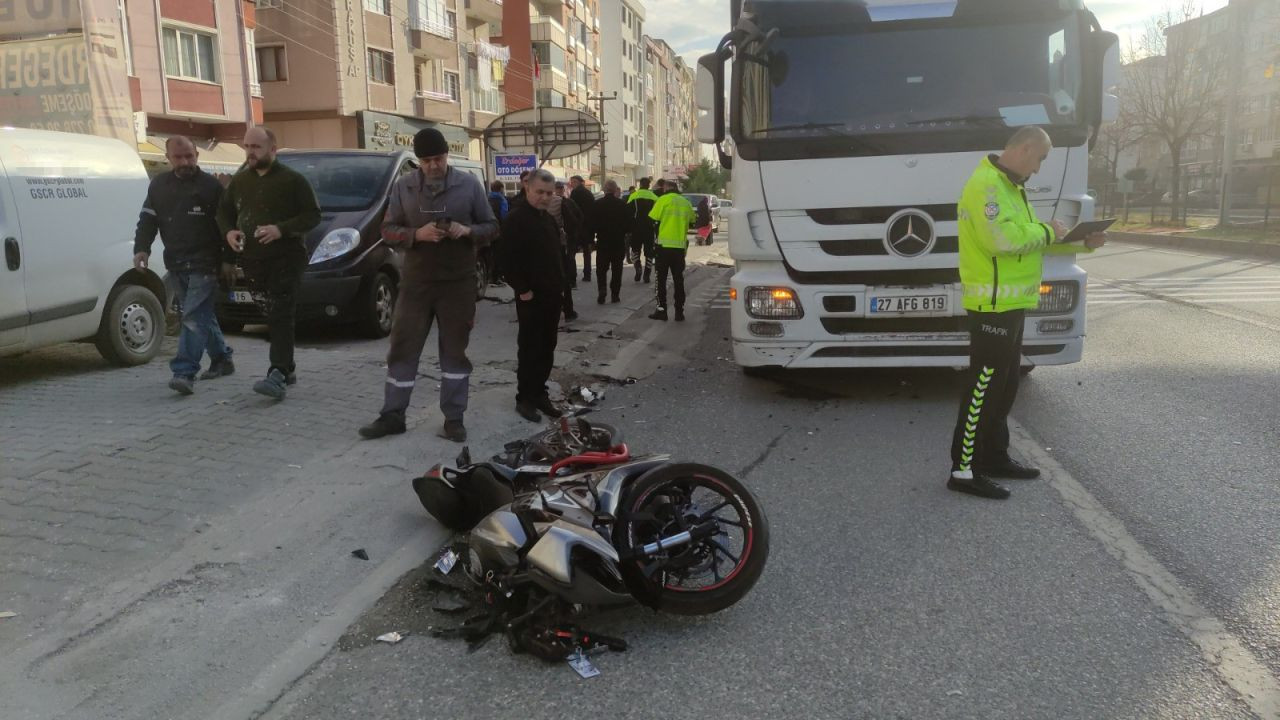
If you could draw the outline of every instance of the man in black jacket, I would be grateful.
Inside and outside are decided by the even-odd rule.
[[[620,188],[615,180],[607,180],[604,186],[604,196],[594,204],[591,225],[597,241],[597,262],[598,304],[604,304],[606,295],[606,286],[610,290],[611,302],[616,303],[620,302],[621,277],[626,250],[626,235],[633,221],[629,207],[620,197]]]
[[[585,179],[581,176],[575,175],[570,178],[571,191],[569,197],[581,212],[581,216],[588,221],[593,217],[593,208],[595,201],[593,193],[585,187]],[[583,274],[582,280],[590,282],[591,278],[592,256],[592,234],[585,221],[576,241],[577,249],[580,249],[584,257]],[[574,271],[576,275],[576,258],[574,264]]]
[[[268,317],[270,366],[266,377],[254,384],[254,391],[278,400],[285,399],[287,386],[296,381],[294,355],[297,296],[308,258],[303,239],[306,233],[320,223],[321,215],[314,191],[304,175],[276,161],[276,135],[266,128],[254,127],[247,131],[243,141],[246,157],[245,167],[234,175],[223,195],[218,211],[218,224],[231,250],[239,256],[251,290]]]
[[[152,180],[138,220],[134,242],[134,266],[140,271],[146,268],[157,230],[163,241],[165,263],[180,306],[182,317],[177,354],[170,364],[173,375],[168,387],[184,395],[191,395],[203,355],[207,351],[211,360],[210,368],[199,378],[211,379],[234,373],[232,350],[226,343],[214,313],[215,294],[218,290],[217,273],[223,244],[215,216],[224,189],[218,180],[198,168],[198,150],[188,138],[174,135],[166,143],[166,157],[173,169],[157,176]]]
[[[553,366],[564,283],[564,267],[559,228],[547,211],[556,192],[554,175],[545,170],[539,169],[532,172],[527,180],[525,202],[515,205],[502,225],[505,277],[515,294],[518,325],[518,353],[516,411],[527,420],[537,423],[541,418],[539,410],[553,418],[562,414],[549,399],[546,384]]]

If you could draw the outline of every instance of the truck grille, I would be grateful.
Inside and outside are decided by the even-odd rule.
[[[948,204],[833,208],[811,209],[806,211],[811,220],[822,225],[884,224],[895,213],[908,207],[919,209],[931,216],[935,222],[954,221],[958,219],[957,205],[953,203]]]
[[[894,333],[915,332],[925,333],[956,332],[965,332],[967,328],[967,317],[926,317],[870,318],[822,317],[821,322],[827,333],[836,334],[869,333],[890,332]]]
[[[889,255],[881,239],[857,239],[855,240],[841,240],[819,241],[819,245],[824,252],[833,256],[858,256]],[[929,254],[958,253],[958,236],[940,236]]]

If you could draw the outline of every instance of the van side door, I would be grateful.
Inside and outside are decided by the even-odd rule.
[[[23,244],[10,182],[2,160],[0,158],[0,240],[3,244],[3,264],[0,268],[0,349],[8,347],[20,347],[26,342],[29,317],[24,276]]]

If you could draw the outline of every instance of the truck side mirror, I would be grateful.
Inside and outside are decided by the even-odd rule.
[[[1119,115],[1119,99],[1110,92],[1120,83],[1120,63],[1118,37],[1111,33],[1102,33],[1095,40],[1103,47],[1096,48],[1101,56],[1101,79],[1100,88],[1102,92],[1101,101],[1101,121],[1105,123],[1115,121]]]
[[[710,144],[718,144],[724,140],[724,58],[719,52],[707,54],[699,58],[695,83],[695,101],[698,112],[696,123],[696,135],[699,142]]]

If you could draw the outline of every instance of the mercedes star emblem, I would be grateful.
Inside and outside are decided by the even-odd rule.
[[[905,209],[894,214],[887,222],[884,246],[888,253],[908,258],[917,257],[931,252],[936,240],[936,235],[932,219],[922,211],[913,209]]]

